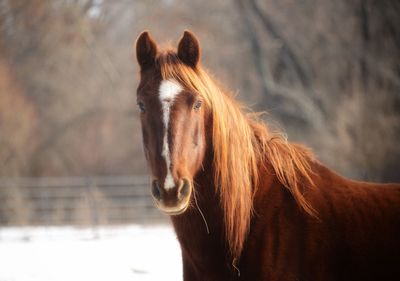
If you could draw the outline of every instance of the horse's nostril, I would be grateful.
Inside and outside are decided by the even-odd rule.
[[[160,186],[157,180],[153,180],[152,185],[152,195],[158,200],[162,199],[161,198],[161,195]]]
[[[190,184],[189,180],[186,179],[182,179],[180,184],[179,187],[178,191],[180,196],[181,197],[185,198],[186,197],[190,194]]]

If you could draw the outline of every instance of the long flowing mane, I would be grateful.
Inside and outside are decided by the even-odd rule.
[[[219,191],[221,203],[224,212],[225,226],[225,233],[231,253],[234,259],[239,257],[249,230],[253,207],[253,197],[257,189],[260,172],[260,167],[264,166],[269,163],[280,182],[292,193],[294,198],[307,213],[315,216],[315,211],[305,198],[303,194],[304,188],[313,186],[310,163],[313,159],[312,154],[302,146],[290,144],[282,134],[270,131],[267,126],[260,121],[257,114],[251,113],[246,113],[242,106],[235,100],[229,92],[223,91],[216,81],[200,66],[195,69],[190,68],[181,62],[174,51],[169,51],[160,52],[155,62],[160,66],[162,79],[174,79],[187,88],[200,94],[211,110],[213,121],[212,135],[214,175],[215,184]]]

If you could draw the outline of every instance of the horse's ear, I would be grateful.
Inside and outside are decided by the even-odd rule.
[[[200,49],[199,42],[197,39],[194,34],[189,31],[185,30],[184,34],[179,43],[178,48],[178,56],[181,61],[187,65],[193,68],[196,68],[199,62],[200,58]]]
[[[140,35],[136,41],[136,57],[142,71],[154,65],[157,52],[157,46],[155,42],[148,31],[143,31]]]

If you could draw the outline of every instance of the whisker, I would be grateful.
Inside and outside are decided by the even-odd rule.
[[[194,196],[195,203],[199,212],[200,213],[203,220],[205,224],[207,232],[207,234],[210,234],[209,228],[206,220],[205,217],[198,204],[196,195],[196,191],[195,190],[193,194]]]
[[[240,271],[238,267],[237,268],[236,263],[237,259],[235,257],[232,262],[233,269],[234,268],[237,272],[239,278],[240,276]]]

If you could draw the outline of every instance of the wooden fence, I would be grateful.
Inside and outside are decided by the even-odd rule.
[[[0,225],[62,225],[66,224],[75,225],[95,225],[112,224],[165,222],[166,218],[160,211],[155,208],[150,193],[149,178],[145,176],[136,176],[132,177],[99,177],[77,178],[34,178],[0,179]]]

